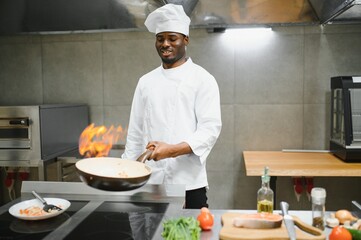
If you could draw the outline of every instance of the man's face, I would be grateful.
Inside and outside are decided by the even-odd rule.
[[[188,43],[188,37],[183,35],[183,34],[171,32],[161,32],[156,35],[156,41],[155,45],[159,56],[161,58],[165,68],[170,68],[178,66],[185,62],[186,50],[186,46]]]

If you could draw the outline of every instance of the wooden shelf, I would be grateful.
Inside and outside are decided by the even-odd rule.
[[[269,167],[269,174],[272,176],[291,176],[296,177],[306,176],[342,177],[361,177],[361,163],[347,163],[342,161],[331,153],[298,152],[267,151],[244,151],[243,153],[247,176],[261,176],[263,173],[265,165]]]

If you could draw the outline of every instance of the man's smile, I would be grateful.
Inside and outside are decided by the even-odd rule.
[[[159,51],[163,54],[161,55],[166,57],[171,55],[172,53],[173,52],[168,49],[162,49]]]

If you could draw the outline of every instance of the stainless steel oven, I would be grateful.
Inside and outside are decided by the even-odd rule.
[[[0,106],[0,166],[11,167],[37,167],[39,170],[39,180],[44,180],[46,168],[43,167],[50,161],[68,152],[78,149],[78,140],[81,133],[89,124],[89,115],[88,107],[82,104],[58,105],[11,106]]]
[[[15,117],[0,118],[0,148],[19,149],[30,149],[30,131],[29,124],[30,122],[28,117],[23,118]]]

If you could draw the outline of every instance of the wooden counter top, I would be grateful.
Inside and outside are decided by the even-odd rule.
[[[345,163],[331,153],[300,152],[265,151],[244,151],[243,153],[247,176],[261,176],[263,173],[265,165],[269,167],[269,174],[272,176],[291,176],[295,177],[300,176],[316,176],[339,177],[361,177],[361,163]]]

